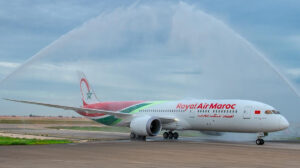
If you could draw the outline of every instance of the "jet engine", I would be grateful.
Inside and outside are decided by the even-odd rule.
[[[154,136],[158,135],[161,130],[162,126],[160,119],[155,117],[147,116],[143,116],[134,118],[133,119],[130,124],[130,128],[133,133],[140,136]]]

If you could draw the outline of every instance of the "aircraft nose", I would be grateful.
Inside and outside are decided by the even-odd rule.
[[[281,116],[280,124],[280,128],[281,130],[286,129],[288,128],[290,124],[289,123],[285,117]]]

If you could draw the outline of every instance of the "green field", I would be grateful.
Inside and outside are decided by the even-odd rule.
[[[50,144],[59,144],[72,143],[72,141],[68,140],[45,140],[33,139],[17,138],[6,137],[0,136],[0,145],[33,145]]]
[[[286,140],[291,140],[291,141],[298,142],[299,143],[300,142],[300,137],[288,138]],[[285,139],[284,139],[285,140]]]

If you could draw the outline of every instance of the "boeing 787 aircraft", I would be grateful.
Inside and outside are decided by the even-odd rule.
[[[135,139],[145,140],[147,136],[156,136],[164,129],[163,138],[168,139],[176,139],[180,136],[175,130],[193,130],[206,131],[227,132],[258,133],[256,145],[264,145],[263,137],[272,132],[283,130],[289,127],[289,122],[276,109],[269,105],[260,102],[247,100],[194,100],[160,101],[132,101],[110,102],[99,102],[94,92],[83,73],[80,79],[80,85],[83,103],[82,107],[75,107],[27,101],[20,100],[4,99],[6,100],[23,103],[39,105],[75,111],[79,114],[102,124],[111,126],[114,125],[124,127],[129,127],[131,131],[130,138]]]

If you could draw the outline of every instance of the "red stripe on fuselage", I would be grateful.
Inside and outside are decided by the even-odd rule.
[[[84,105],[83,107],[85,108],[94,109],[110,111],[120,111],[128,107],[145,102],[143,101],[123,101],[121,102],[103,102],[92,104]],[[92,114],[80,111],[78,111],[79,114],[88,117],[96,117],[105,115],[106,114],[98,113],[94,113]]]

